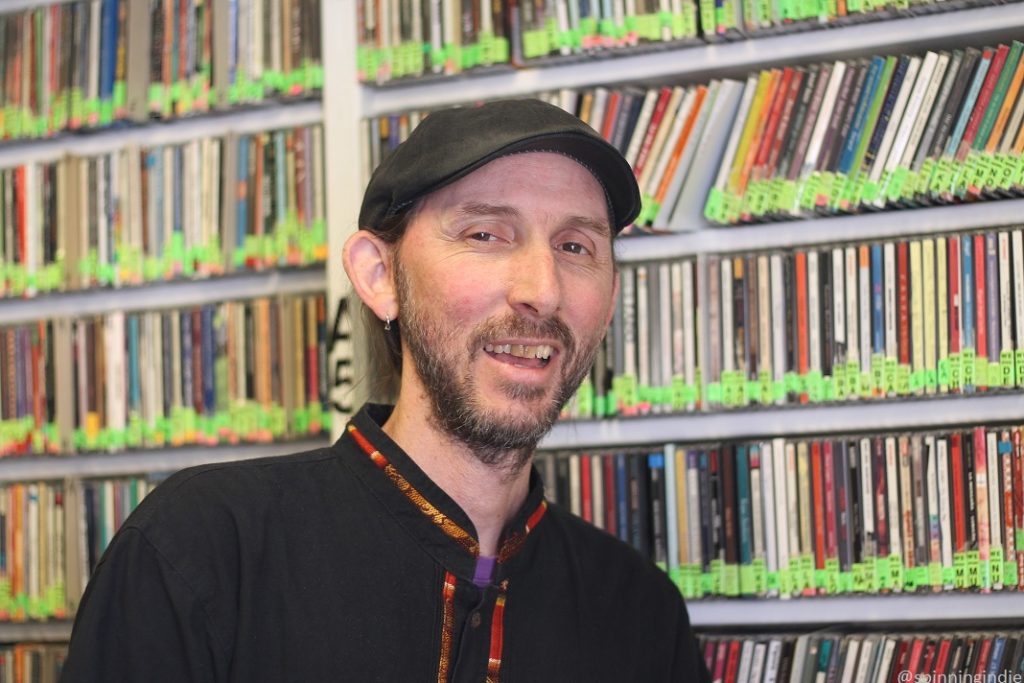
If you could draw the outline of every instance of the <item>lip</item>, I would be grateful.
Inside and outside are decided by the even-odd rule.
[[[507,338],[487,342],[488,344],[501,345],[507,344],[514,345],[521,344],[526,346],[548,345],[553,348],[546,364],[539,367],[529,367],[516,364],[502,359],[510,356],[499,357],[485,351],[483,354],[506,379],[514,382],[531,384],[546,381],[557,365],[561,349],[552,341],[532,339],[528,340]]]

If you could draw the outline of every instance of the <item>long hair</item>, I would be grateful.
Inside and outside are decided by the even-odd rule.
[[[365,344],[366,360],[366,376],[370,400],[375,402],[394,403],[397,398],[402,368],[401,335],[399,322],[395,320],[390,321],[390,330],[385,330],[383,325],[372,309],[360,300],[359,306]],[[363,228],[381,239],[392,247],[392,259],[396,258],[397,247],[405,233],[407,227],[419,208],[419,201],[408,208],[388,218],[379,227],[364,226]]]

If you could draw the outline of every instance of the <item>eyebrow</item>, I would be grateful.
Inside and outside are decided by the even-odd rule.
[[[478,202],[470,202],[457,207],[456,213],[461,216],[502,216],[512,218],[521,218],[521,213],[517,208],[507,205]],[[593,230],[602,236],[611,235],[611,229],[609,223],[605,220],[579,215],[574,215],[566,217],[562,224]]]
[[[479,202],[471,202],[457,206],[456,213],[463,216],[504,216],[514,218],[520,217],[521,213],[514,207],[507,205],[491,204]]]

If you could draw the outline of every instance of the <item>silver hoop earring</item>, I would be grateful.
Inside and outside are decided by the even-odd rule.
[[[384,330],[386,331],[390,331],[391,329],[391,321],[390,317],[386,315],[386,318],[384,326]]]

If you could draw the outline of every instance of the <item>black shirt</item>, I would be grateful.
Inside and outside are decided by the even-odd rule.
[[[173,475],[144,500],[112,541],[87,588],[75,624],[62,681],[226,681],[252,683],[260,681],[433,681],[530,683],[580,681],[703,681],[707,679],[679,592],[659,569],[621,542],[544,500],[542,484],[533,470],[526,502],[505,530],[493,570],[479,560],[474,528],[465,513],[380,429],[391,409],[370,405],[354,417],[342,438],[330,447],[297,455],[191,468]]]

